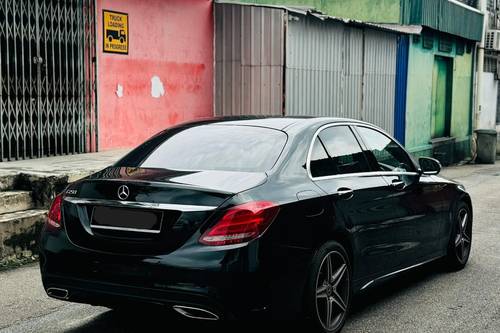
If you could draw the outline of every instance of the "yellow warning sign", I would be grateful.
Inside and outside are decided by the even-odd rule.
[[[128,26],[128,14],[113,11],[103,10],[103,51],[106,52],[111,53],[128,54],[129,39]]]

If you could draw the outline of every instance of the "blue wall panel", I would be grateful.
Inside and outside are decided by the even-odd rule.
[[[394,126],[394,136],[401,144],[405,145],[406,111],[406,101],[407,93],[408,71],[409,45],[409,36],[405,35],[400,35],[398,39],[396,71],[395,113]]]

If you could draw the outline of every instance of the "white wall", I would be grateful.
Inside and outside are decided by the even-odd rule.
[[[496,127],[497,94],[498,92],[498,82],[494,78],[494,73],[483,73],[481,87],[482,88],[481,95],[481,111],[478,118],[478,129],[495,129]]]

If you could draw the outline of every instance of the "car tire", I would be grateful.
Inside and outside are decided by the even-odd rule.
[[[307,321],[312,323],[318,328],[317,332],[330,333],[340,332],[345,323],[351,305],[352,295],[352,270],[350,260],[346,250],[342,245],[335,241],[331,241],[323,245],[316,252],[311,262],[309,276],[304,295],[305,308]]]
[[[468,204],[462,201],[460,201],[457,205],[452,215],[452,225],[450,238],[447,251],[446,262],[449,269],[455,271],[463,269],[467,263],[470,255],[472,242],[472,213]]]

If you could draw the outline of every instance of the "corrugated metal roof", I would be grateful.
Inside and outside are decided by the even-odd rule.
[[[450,2],[463,7],[469,10],[474,11],[480,14],[482,14],[482,12],[480,10],[475,7],[474,7],[476,4],[477,6],[477,0],[464,0],[460,1],[456,0],[447,0]],[[471,3],[469,4],[467,4],[463,2]],[[474,6],[472,5],[474,4]]]
[[[420,25],[402,25],[394,24],[372,23],[366,23],[365,21],[364,25],[365,24],[369,27],[375,28],[379,28],[381,30],[398,32],[400,33],[412,35],[419,35],[422,33],[423,27]]]
[[[402,23],[407,24],[415,24],[433,28],[433,29],[468,39],[477,41],[481,40],[483,25],[483,14],[478,10],[459,2],[451,0],[405,0],[401,2],[402,8]]]
[[[327,15],[310,6],[290,6],[278,5],[260,4],[250,3],[219,0],[215,0],[216,3],[232,4],[234,5],[260,7],[276,8],[288,11],[288,12],[303,15],[311,15],[322,20],[330,20],[340,22],[347,25],[372,28],[372,29],[405,34],[414,34],[419,35],[422,31],[422,26],[414,24],[406,25],[376,23],[366,22],[348,18],[344,18]]]

